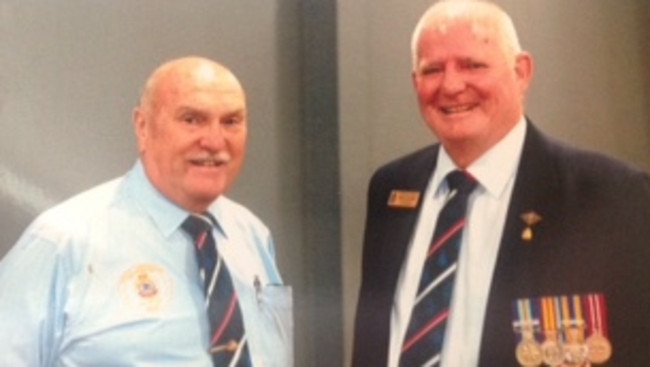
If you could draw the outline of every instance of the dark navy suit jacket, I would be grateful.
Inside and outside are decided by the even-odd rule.
[[[602,366],[633,367],[650,364],[650,182],[646,174],[602,155],[573,149],[544,136],[528,121],[527,132],[497,259],[489,296],[480,351],[480,367],[518,367],[515,357],[516,340],[512,325],[512,302],[517,299],[592,293],[599,292],[605,294],[609,316],[609,328],[613,351],[612,359]],[[370,182],[363,252],[362,279],[355,323],[352,367],[383,367],[387,365],[389,343],[390,315],[398,277],[420,208],[398,209],[387,205],[390,192],[396,190],[424,192],[429,178],[434,170],[439,146],[433,145],[385,165],[376,172]],[[526,226],[520,214],[533,210],[543,218],[534,228],[534,239],[528,242],[523,241],[521,235]]]

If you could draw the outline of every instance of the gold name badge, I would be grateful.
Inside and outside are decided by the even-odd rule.
[[[420,192],[416,191],[412,191],[392,190],[389,197],[388,202],[388,206],[390,207],[408,209],[412,209],[416,208],[419,202]]]

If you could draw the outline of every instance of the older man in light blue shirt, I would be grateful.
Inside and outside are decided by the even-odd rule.
[[[283,284],[274,259],[273,243],[267,227],[247,209],[223,196],[240,170],[246,145],[247,127],[244,91],[233,74],[224,67],[209,60],[193,57],[174,60],[157,69],[148,80],[141,102],[134,114],[134,123],[141,157],[127,175],[82,193],[39,216],[0,264],[0,365],[16,367],[27,366],[211,366],[209,325],[205,310],[206,302],[192,240],[180,227],[188,215],[208,212],[216,218],[217,224],[212,232],[219,252],[229,269],[242,313],[252,366],[293,366],[291,290]]]

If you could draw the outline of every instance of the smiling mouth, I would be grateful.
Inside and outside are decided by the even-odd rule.
[[[227,159],[221,159],[215,158],[217,159],[209,158],[205,158],[203,159],[190,159],[190,162],[194,165],[204,167],[216,167],[223,166],[227,163]]]
[[[475,106],[472,104],[463,104],[465,105],[450,106],[446,107],[442,107],[441,110],[444,114],[453,114],[465,112],[472,110]]]

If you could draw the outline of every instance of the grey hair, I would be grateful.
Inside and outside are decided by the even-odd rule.
[[[483,0],[439,0],[426,10],[419,20],[412,34],[411,43],[412,65],[415,71],[418,58],[418,46],[421,35],[425,29],[434,28],[443,33],[452,25],[461,22],[467,22],[472,25],[473,32],[478,36],[487,37],[493,35],[497,35],[497,42],[509,63],[514,64],[516,56],[522,51],[513,21],[506,12],[494,3]]]

